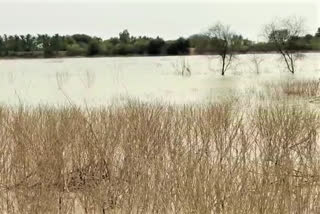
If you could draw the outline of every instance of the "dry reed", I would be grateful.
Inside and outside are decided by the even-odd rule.
[[[22,106],[17,109],[0,106],[0,213],[241,213],[278,213],[320,213],[320,207],[320,173],[319,129],[320,119],[318,113],[308,108],[302,109],[288,104],[264,105],[259,106],[244,114],[235,102],[229,101],[199,107],[191,106],[175,106],[143,103],[136,101],[131,101],[123,106],[84,110],[76,107],[54,108],[50,107],[27,108]]]

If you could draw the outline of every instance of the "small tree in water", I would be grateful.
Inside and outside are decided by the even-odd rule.
[[[264,31],[263,33],[267,40],[273,45],[277,52],[281,54],[282,58],[284,61],[288,70],[293,74],[295,73],[296,69],[296,61],[302,58],[303,56],[296,47],[297,40],[303,35],[304,29],[304,22],[302,18],[292,17],[283,19],[279,19],[268,24],[264,27]]]
[[[233,59],[235,57],[233,53],[235,44],[236,33],[235,35],[230,29],[230,26],[221,24],[222,23],[218,23],[209,28],[207,34],[212,41],[212,45],[219,55],[222,63],[221,72],[223,76],[228,69],[229,69]]]
[[[263,58],[258,56],[259,55],[253,54],[250,59],[251,62],[253,63],[255,72],[258,74],[260,73],[260,67],[261,63],[265,60]]]

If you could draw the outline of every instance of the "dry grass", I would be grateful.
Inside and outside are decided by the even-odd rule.
[[[31,109],[23,107],[15,109],[0,106],[0,213],[241,213],[264,213],[268,214],[289,213],[320,213],[320,186],[319,114],[307,108],[302,109],[286,104],[260,106],[247,113],[243,113],[233,101],[227,101],[200,107],[188,106],[181,107],[156,104],[147,104],[131,101],[120,107],[108,107],[101,109],[82,110],[75,107],[56,108],[42,107]]]
[[[271,83],[272,84],[266,84],[267,88],[272,90],[277,94],[281,93],[287,96],[311,97],[319,96],[320,94],[320,80],[292,80],[290,81],[286,80],[288,81],[283,81],[279,84],[275,84]]]

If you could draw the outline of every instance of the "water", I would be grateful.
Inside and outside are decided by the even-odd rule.
[[[260,74],[256,73],[255,67],[252,61],[253,55],[239,55],[223,78],[220,74],[219,61],[218,57],[211,56],[163,57],[130,57],[100,58],[76,58],[54,59],[28,59],[0,60],[0,104],[10,105],[23,104],[34,106],[42,104],[49,105],[59,105],[70,104],[94,106],[106,105],[125,98],[137,98],[144,101],[156,101],[180,104],[202,103],[211,101],[225,95],[231,91],[241,93],[249,90],[253,91],[260,90],[265,81],[276,81],[291,78],[320,78],[320,53],[308,53],[303,60],[298,62],[297,73],[293,76],[285,70],[285,65],[279,59],[279,55],[271,54],[256,55],[263,60],[260,66]],[[184,62],[190,68],[191,74],[182,76],[179,72]]]

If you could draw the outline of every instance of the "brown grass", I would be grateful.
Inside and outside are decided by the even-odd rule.
[[[275,213],[320,213],[320,186],[319,114],[307,108],[303,109],[286,104],[266,105],[257,107],[249,113],[243,113],[234,102],[228,101],[199,107],[191,106],[176,106],[130,102],[120,107],[109,107],[98,109],[82,110],[76,107],[55,108],[41,107],[31,109],[24,107],[16,109],[0,106],[0,213],[241,213]]]
[[[309,97],[311,97],[320,96],[320,80],[290,80],[292,81],[287,80],[283,81],[278,84],[270,83],[272,84],[267,84],[267,87],[270,91],[270,88],[274,93],[279,95],[279,93],[283,94],[287,96]]]

